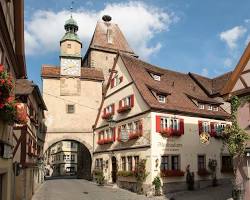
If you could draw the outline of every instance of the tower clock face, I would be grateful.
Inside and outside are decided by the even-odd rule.
[[[62,58],[61,59],[61,75],[76,76],[80,76],[81,72],[81,59]]]

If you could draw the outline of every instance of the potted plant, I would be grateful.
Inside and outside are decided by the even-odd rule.
[[[98,171],[94,172],[94,173],[96,180],[96,181],[99,186],[103,186],[104,184],[105,178],[102,171]]]
[[[161,186],[161,181],[159,176],[156,176],[153,181],[152,184],[154,185],[155,191],[155,196],[160,196],[161,194],[161,188],[162,184]]]

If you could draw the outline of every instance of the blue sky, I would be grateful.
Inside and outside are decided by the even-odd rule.
[[[95,27],[96,21],[100,19],[103,14],[110,14],[114,22],[118,24],[124,33],[130,45],[141,58],[155,65],[182,72],[193,72],[210,77],[214,77],[231,70],[235,67],[250,38],[250,18],[249,13],[250,1],[244,0],[239,1],[235,0],[222,0],[218,1],[214,0],[207,1],[187,0],[158,0],[136,1],[115,1],[91,0],[85,1],[75,0],[74,7],[73,16],[77,21],[79,25],[79,35],[84,45],[83,56],[87,48]],[[63,24],[70,17],[69,9],[71,2],[70,0],[48,0],[44,1],[30,0],[25,0],[25,32],[26,60],[28,71],[28,77],[41,86],[40,72],[42,64],[46,64],[59,65],[59,42],[64,33]]]

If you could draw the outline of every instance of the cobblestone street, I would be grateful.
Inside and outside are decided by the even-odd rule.
[[[148,200],[152,199],[163,200],[167,199],[163,197],[152,198],[148,198],[143,195],[138,195],[134,193],[121,189],[117,188],[113,188],[109,186],[99,187],[94,183],[83,180],[77,179],[59,179],[55,180],[50,180],[46,181],[41,188],[37,191],[32,200]]]
[[[149,198],[142,195],[138,195],[129,191],[118,188],[113,188],[110,186],[99,187],[94,183],[83,180],[77,179],[59,179],[55,180],[49,180],[45,182],[42,186],[36,193],[32,199],[33,200],[166,200],[169,198],[163,197],[155,197]],[[187,191],[179,192],[175,194],[169,194],[168,197],[174,197],[175,200],[225,200],[230,198],[230,193],[231,185],[224,185],[213,188],[214,187],[210,187],[204,189],[192,191]]]

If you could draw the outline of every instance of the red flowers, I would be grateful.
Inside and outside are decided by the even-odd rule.
[[[4,70],[4,66],[2,65],[0,65],[0,72],[1,74]]]

